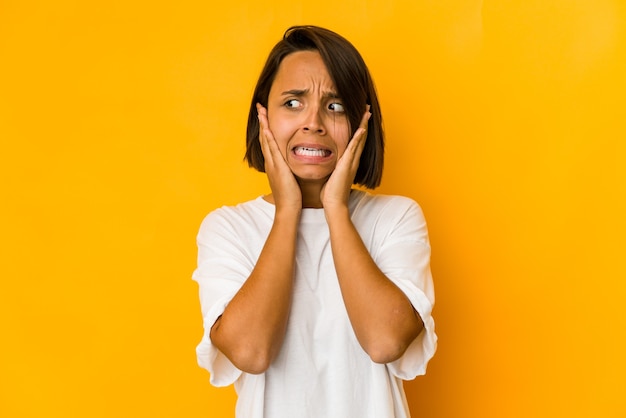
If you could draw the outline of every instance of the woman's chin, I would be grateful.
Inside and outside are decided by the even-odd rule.
[[[308,184],[312,185],[317,184],[324,185],[332,173],[323,172],[325,173],[317,172],[306,172],[302,173],[294,172],[294,176],[295,176],[299,184]]]

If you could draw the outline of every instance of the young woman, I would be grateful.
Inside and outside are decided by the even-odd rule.
[[[435,351],[437,338],[431,313],[435,298],[429,264],[430,248],[425,220],[419,206],[407,197],[375,195],[352,187],[357,184],[373,190],[381,182],[384,145],[380,107],[370,74],[358,51],[342,36],[317,26],[291,27],[269,55],[254,92],[248,121],[246,158],[250,166],[267,174],[272,193],[235,206],[219,208],[205,217],[198,235],[198,266],[193,276],[199,285],[205,332],[197,351],[199,364],[210,372],[211,383],[217,386],[234,384],[238,395],[236,416],[248,418],[264,417],[377,418],[410,416],[401,381],[423,374]]]

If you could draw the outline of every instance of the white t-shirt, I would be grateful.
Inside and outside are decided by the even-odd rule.
[[[233,207],[223,207],[210,213],[202,223],[198,236],[198,266],[192,277],[198,283],[205,331],[197,350],[198,364],[209,371],[211,383],[216,386],[226,386],[234,383],[238,396],[236,416],[243,418],[335,418],[398,418],[410,416],[401,380],[409,380],[426,372],[426,365],[436,350],[437,338],[431,313],[434,302],[434,291],[430,268],[430,248],[426,224],[420,207],[407,197],[375,195],[353,189],[349,202],[351,218],[371,256],[383,273],[404,292],[424,322],[425,329],[412,343],[401,358],[389,364],[375,364],[360,346],[352,329],[341,294],[331,252],[328,226],[322,209],[303,209],[298,232],[293,300],[285,338],[280,353],[265,373],[254,375],[239,371],[211,342],[209,332],[215,321],[252,271],[272,226],[275,207],[260,197]]]

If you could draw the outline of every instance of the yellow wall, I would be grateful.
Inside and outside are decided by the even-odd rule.
[[[202,217],[215,207],[252,198],[268,190],[264,177],[249,170],[242,162],[246,111],[253,84],[269,49],[290,24],[312,23],[332,28],[352,40],[368,61],[380,92],[388,135],[387,169],[380,192],[410,195],[422,204],[430,224],[437,294],[436,317],[441,346],[426,375],[406,385],[415,417],[626,417],[626,314],[626,237],[626,8],[622,0],[440,0],[219,2],[182,0],[172,2],[75,0],[0,2],[0,417],[232,417],[233,390],[210,388],[207,374],[196,366],[194,348],[202,332],[195,284],[189,279],[195,263],[195,235]]]

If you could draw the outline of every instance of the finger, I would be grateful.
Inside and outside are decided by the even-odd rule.
[[[269,124],[267,116],[267,109],[262,106],[262,105],[257,103],[256,108],[257,106],[257,114],[259,122],[260,134],[263,134],[267,136],[267,131],[269,131]]]
[[[261,126],[262,129],[267,129],[269,124],[268,123],[267,114],[267,110],[264,106],[259,103],[256,104],[257,113]]]
[[[370,111],[371,107],[369,104],[366,106],[366,110],[364,113],[362,117],[361,122],[359,127],[364,129],[367,130],[368,124],[368,122],[372,114]]]
[[[261,143],[262,152],[265,158],[266,167],[270,167],[271,170],[275,170],[281,167],[286,167],[286,162],[277,142],[274,137],[269,125],[267,114],[267,109],[260,104],[257,104],[258,115],[260,127],[259,140]]]
[[[362,137],[360,143],[360,145],[364,144],[367,137],[368,127],[369,120],[372,114],[371,115],[370,109],[370,105],[367,105],[366,110],[363,115],[360,125],[359,129],[363,130],[362,131],[361,133]]]
[[[360,128],[361,132],[359,138],[354,141],[354,148],[352,152],[351,167],[355,173],[360,163],[361,155],[364,149],[367,137],[367,130]]]
[[[370,110],[370,105],[367,105],[366,111],[364,113],[361,120],[359,127],[355,132],[351,141],[352,143],[356,139],[357,144],[364,141],[362,140],[367,137],[368,122],[371,115]]]
[[[271,154],[270,150],[268,149],[267,132],[266,134],[267,128],[267,120],[264,108],[259,104],[257,104],[257,115],[259,123],[259,141],[261,148],[263,154],[267,163],[270,158]]]
[[[355,132],[351,140],[348,145],[347,153],[352,156],[351,160],[353,165],[356,163],[358,166],[359,159],[364,147],[366,141],[368,130],[367,131],[369,118],[371,117],[371,113],[369,112],[370,106],[368,105],[366,110],[363,115],[359,127]]]
[[[256,108],[257,106],[259,125],[259,139],[262,151],[267,163],[273,163],[274,147],[276,146],[275,141],[271,132],[269,128],[269,124],[267,116],[267,109],[260,104],[257,103]]]

